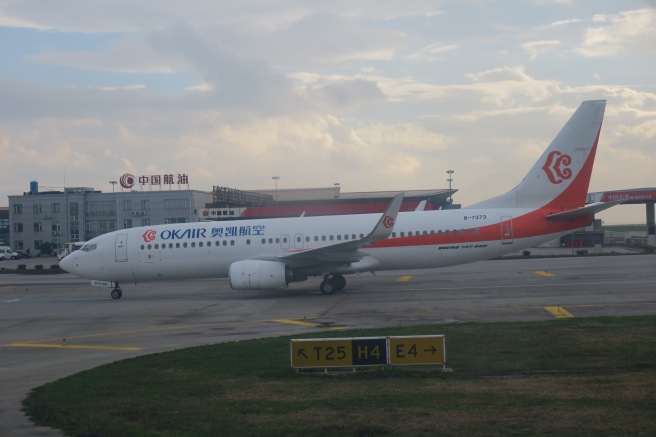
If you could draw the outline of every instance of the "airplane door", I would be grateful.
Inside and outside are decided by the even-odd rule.
[[[513,234],[513,230],[512,217],[510,216],[503,216],[500,218],[501,234],[501,244],[512,244],[514,240]]]
[[[127,244],[127,240],[128,234],[120,234],[116,236],[115,245],[115,262],[126,262],[128,259]]]
[[[296,249],[300,249],[304,247],[303,236],[302,234],[295,234],[294,237],[294,246]]]
[[[286,234],[282,234],[280,238],[280,244],[282,249],[284,250],[288,250],[290,247],[290,236]]]

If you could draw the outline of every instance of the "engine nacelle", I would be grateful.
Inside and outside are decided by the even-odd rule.
[[[236,262],[230,265],[229,272],[229,279],[231,288],[237,290],[250,290],[273,289],[281,288],[285,287],[294,280],[294,274],[293,269],[284,263],[273,261],[250,260]]]

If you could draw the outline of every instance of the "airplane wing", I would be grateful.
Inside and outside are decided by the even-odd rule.
[[[594,214],[610,208],[619,204],[623,201],[616,201],[614,202],[602,202],[592,203],[580,208],[559,213],[549,214],[545,216],[548,220],[557,221],[569,221],[584,217],[590,214]]]
[[[329,264],[342,265],[359,261],[368,256],[368,254],[360,250],[363,247],[388,238],[391,234],[403,200],[404,193],[398,193],[390,203],[371,232],[363,238],[354,240],[337,243],[332,245],[278,256],[257,257],[257,259],[284,262],[293,267],[304,267],[328,263]]]

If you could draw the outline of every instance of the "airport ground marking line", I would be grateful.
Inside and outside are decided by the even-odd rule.
[[[316,323],[297,320],[289,319],[274,319],[276,320],[271,320],[271,322],[296,325],[302,326],[313,327],[318,327],[323,325],[321,325]]]
[[[155,328],[148,328],[131,330],[117,331],[113,331],[101,333],[72,336],[66,336],[66,338],[71,339],[90,338],[120,335],[153,332],[157,332],[175,330],[180,330],[193,329],[201,327],[209,327],[225,325],[242,324],[254,324],[271,322],[268,320],[254,320],[252,321],[243,321],[221,322],[217,322],[204,324],[188,325],[171,326]],[[62,338],[50,338],[46,339],[35,340],[25,343],[34,344],[42,344],[55,341],[60,341]]]
[[[9,347],[41,348],[71,349],[82,349],[105,350],[133,351],[143,350],[144,348],[140,347],[122,346],[108,346],[86,345],[77,345],[38,343],[14,343],[3,345]]]
[[[412,276],[410,275],[402,275],[398,280],[398,282],[406,282],[411,280]]]
[[[569,312],[560,306],[553,306],[549,307],[543,307],[556,318],[573,318],[574,316]]]
[[[556,276],[552,273],[547,272],[549,271],[536,271],[533,273],[546,277],[551,277]]]
[[[403,292],[412,291],[438,291],[461,290],[494,289],[523,288],[522,287],[530,288],[547,287],[552,287],[556,286],[560,287],[588,285],[616,285],[639,284],[647,283],[648,284],[656,283],[656,280],[651,280],[647,281],[615,281],[599,282],[563,283],[555,284],[551,283],[547,284],[532,284],[527,286],[523,284],[513,285],[497,285],[475,286],[447,287],[431,287],[409,288],[404,288]],[[385,292],[398,292],[400,289],[392,288],[387,289],[353,290],[349,290],[349,293]]]

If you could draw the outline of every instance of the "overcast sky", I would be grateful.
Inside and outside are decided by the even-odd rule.
[[[30,180],[37,180],[42,187],[87,186],[106,191],[123,174],[146,175],[187,174],[191,188],[210,191],[214,184],[244,189],[274,188],[273,176],[280,176],[279,188],[320,187],[340,183],[343,191],[363,191],[447,188],[447,169],[454,169],[455,202],[467,205],[506,191],[518,183],[583,99],[608,99],[607,108],[590,190],[599,191],[656,186],[656,2],[641,0],[394,1],[372,0],[355,1],[79,0],[0,0],[0,205],[8,205],[7,195],[28,191]],[[608,223],[643,223],[645,206],[620,206],[598,215]]]

